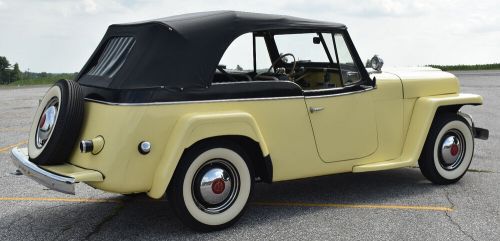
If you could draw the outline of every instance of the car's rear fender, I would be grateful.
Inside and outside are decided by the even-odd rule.
[[[256,121],[249,113],[243,112],[219,112],[217,113],[193,113],[187,114],[179,118],[169,137],[164,151],[156,170],[151,188],[147,195],[153,198],[160,198],[164,194],[177,165],[185,149],[197,142],[205,139],[220,136],[245,136],[259,143],[263,156],[269,155],[269,151]]]

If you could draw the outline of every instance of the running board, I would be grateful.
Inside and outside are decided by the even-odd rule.
[[[399,159],[396,159],[392,160],[368,164],[356,166],[353,167],[352,172],[356,173],[360,172],[364,172],[375,171],[392,169],[412,166],[412,162],[403,162]]]

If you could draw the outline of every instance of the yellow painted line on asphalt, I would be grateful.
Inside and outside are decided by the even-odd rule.
[[[411,210],[434,211],[442,211],[446,212],[453,211],[453,208],[448,207],[430,206],[421,206],[399,205],[385,205],[363,204],[346,204],[324,203],[313,203],[291,202],[253,202],[252,205],[269,206],[273,206],[296,207],[323,207],[344,208],[367,209],[388,209],[407,210]]]
[[[408,210],[437,211],[449,212],[454,210],[452,208],[447,207],[431,206],[418,206],[396,205],[385,205],[363,204],[346,204],[324,203],[313,203],[291,202],[252,202],[251,205],[264,206],[296,207],[320,207],[343,208],[366,209],[385,209]],[[118,199],[114,199],[82,198],[61,198],[27,197],[0,197],[0,201],[22,201],[55,202],[86,203],[123,203],[123,200]],[[164,200],[145,199],[140,201],[153,202],[163,202]]]
[[[0,148],[0,153],[6,152],[10,150],[10,149],[19,145],[25,144],[29,141],[25,140],[23,141],[18,143],[3,147]]]

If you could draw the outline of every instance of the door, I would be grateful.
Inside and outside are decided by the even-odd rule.
[[[283,64],[284,68],[293,70],[292,81],[301,86],[304,91],[306,106],[309,111],[309,115],[318,153],[323,162],[332,162],[348,160],[364,157],[374,153],[378,147],[377,130],[371,86],[365,86],[369,79],[363,77],[358,68],[363,67],[356,63],[352,55],[356,50],[350,51],[343,32],[334,33],[330,32],[315,32],[309,33],[275,34],[273,37],[278,51],[293,56],[293,59],[284,62],[289,64]]]
[[[313,130],[318,152],[322,160],[326,162],[331,162],[347,160],[365,157],[375,152],[378,145],[376,124],[373,103],[371,99],[371,91],[358,90],[358,91],[339,93],[338,95],[312,96],[306,98],[306,104],[310,111],[310,118]]]
[[[332,162],[348,160],[360,158],[368,156],[376,151],[378,146],[377,130],[372,92],[373,87],[361,85],[362,80],[361,75],[343,36],[341,33],[334,33],[333,40],[334,49],[340,73],[341,85],[334,88],[325,88],[309,91],[305,101],[310,111],[310,119],[314,134],[318,152],[322,160],[326,162]]]
[[[339,72],[340,85],[333,88],[321,88],[314,90],[307,90],[306,104],[310,111],[310,118],[319,155],[324,162],[335,162],[356,159],[368,156],[376,151],[378,146],[377,130],[372,92],[372,87],[362,85],[362,77],[357,65],[342,33],[334,33],[331,39],[332,43],[325,41],[326,46],[331,45],[335,47],[329,50],[335,52],[334,54]]]

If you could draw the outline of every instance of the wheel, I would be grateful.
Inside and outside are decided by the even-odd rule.
[[[37,109],[30,131],[28,142],[28,152],[30,160],[35,163],[41,165],[60,164],[65,162],[73,150],[79,134],[83,119],[83,115],[84,103],[82,91],[78,83],[67,80],[59,80],[50,88],[42,99]]]
[[[177,167],[167,193],[167,198],[173,209],[183,223],[195,230],[204,232],[218,230],[231,226],[241,217],[245,210],[253,189],[254,181],[254,174],[250,159],[241,147],[228,142],[218,142],[203,143],[188,149],[181,159]]]
[[[471,163],[474,149],[474,140],[471,127],[467,121],[460,115],[452,113],[447,113],[435,117],[437,118],[432,125],[428,135],[419,160],[419,166],[422,173],[427,179],[436,184],[449,184],[454,183],[461,179],[468,169]]]

